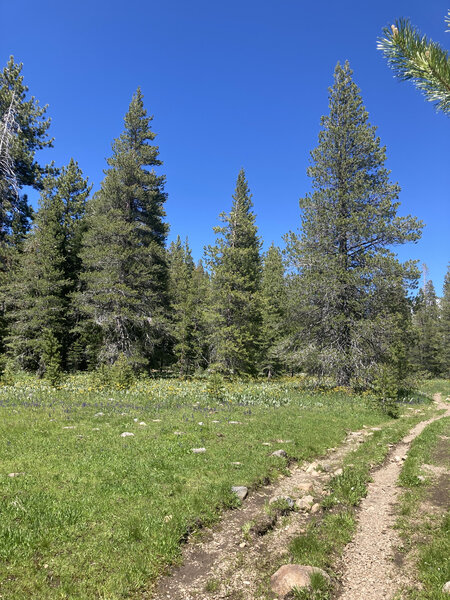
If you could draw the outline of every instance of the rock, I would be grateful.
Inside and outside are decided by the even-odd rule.
[[[211,422],[216,424],[221,422],[217,420],[212,420]]]
[[[205,424],[202,422],[198,422],[199,427],[200,426],[203,426]]]
[[[316,464],[314,463],[312,463],[307,467],[306,472],[309,473],[310,473],[316,469]]]
[[[63,429],[75,429],[75,426],[64,426]]]
[[[299,499],[295,502],[296,507],[301,510],[307,511],[311,508],[314,503],[314,499],[310,494]]]
[[[123,432],[121,435],[121,437],[127,437],[134,436],[134,433],[128,432]]]
[[[244,486],[232,486],[231,491],[242,501],[247,497],[248,493],[248,488]]]
[[[284,496],[278,495],[280,496],[275,496],[269,499],[269,505],[272,504],[279,502],[281,503],[285,503],[290,509],[294,509],[295,504],[294,500],[288,496]]]
[[[342,468],[338,468],[335,472],[334,470],[334,476],[341,476],[343,474],[343,470]]]
[[[103,412],[99,412],[94,415],[95,417],[99,417],[104,416],[104,413]]]
[[[321,463],[321,470],[324,472],[328,473],[332,471],[332,465],[331,465],[327,463],[323,463],[322,465]]]
[[[142,426],[146,426],[146,423],[142,421],[143,422],[139,422],[139,425]]]
[[[242,424],[241,422],[237,421],[229,421],[229,424]]]
[[[426,478],[424,476],[420,475],[416,477],[418,478],[417,479],[422,482],[425,482],[426,480]]]
[[[450,581],[447,581],[444,585],[442,589],[442,593],[450,594]]]
[[[182,431],[176,431],[175,430],[174,435],[181,436],[179,435],[183,435],[186,433]]]
[[[96,427],[97,428],[92,428],[92,431],[100,431],[100,428]]]
[[[161,419],[153,419],[152,422],[161,422]]]
[[[8,476],[12,478],[13,478],[25,475],[25,473],[23,472],[12,472],[14,473],[9,473]]]
[[[134,418],[133,420],[136,424],[138,422],[138,418]]]
[[[242,463],[238,461],[235,461],[230,463],[235,466],[239,466],[243,464]]]
[[[270,446],[272,445],[268,442],[263,442],[262,445],[266,446]]]
[[[311,514],[313,514],[317,513],[320,509],[320,504],[318,503],[314,503],[310,510]]]
[[[376,431],[382,431],[382,428],[378,427],[373,427],[372,426],[371,431],[375,432]]]
[[[280,450],[274,451],[271,455],[271,456],[278,457],[287,457],[287,454],[285,450],[281,449]]]
[[[313,491],[314,487],[313,483],[311,482],[306,482],[298,485],[298,489],[306,494]]]
[[[402,460],[402,458],[401,457],[397,455],[397,456],[394,457],[395,462],[401,462]]]
[[[196,454],[204,453],[206,452],[206,448],[194,448],[193,447],[192,452]]]
[[[293,564],[281,566],[271,578],[271,588],[274,593],[280,597],[285,597],[294,587],[303,588],[310,586],[312,573],[320,573],[328,581],[330,581],[328,574],[320,568]]]

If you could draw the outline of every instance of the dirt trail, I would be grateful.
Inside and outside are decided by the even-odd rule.
[[[373,482],[369,484],[367,497],[362,501],[359,513],[357,533],[353,540],[345,549],[340,563],[345,566],[342,573],[342,590],[338,600],[371,600],[392,599],[401,585],[409,583],[408,576],[394,561],[395,548],[400,545],[400,539],[397,532],[393,527],[396,519],[394,510],[400,491],[397,482],[403,462],[411,443],[424,429],[430,423],[444,416],[450,416],[450,405],[442,403],[440,394],[435,394],[434,399],[439,408],[446,410],[445,414],[419,423],[411,431],[396,447],[387,464],[373,475]]]
[[[310,493],[319,502],[326,484],[342,464],[343,458],[374,432],[367,428],[361,431],[350,433],[340,447],[331,451],[327,456],[310,463],[293,466],[290,477],[283,477],[273,484],[254,491],[239,510],[229,511],[219,524],[211,530],[204,532],[199,542],[187,544],[184,549],[182,565],[160,579],[155,589],[144,596],[153,600],[250,600],[267,595],[270,588],[268,578],[279,566],[291,539],[303,533],[310,516],[307,512],[292,512],[284,524],[281,518],[274,529],[264,536],[253,536],[249,544],[243,532],[249,524],[265,514],[264,508],[270,499],[277,496],[288,496],[294,499]],[[392,559],[393,550],[398,543],[397,533],[392,529],[395,519],[393,510],[398,494],[396,483],[402,463],[411,442],[429,424],[441,416],[419,423],[393,450],[386,465],[375,473],[367,495],[360,506],[358,530],[355,539],[346,547],[342,562],[342,592],[338,600],[378,600],[392,598],[396,589],[403,581],[403,576],[396,569]],[[440,408],[446,408],[446,415],[450,415],[450,406],[441,402],[437,395],[435,400]]]
[[[271,498],[278,496],[288,496],[295,499],[308,494],[319,500],[324,487],[336,470],[341,466],[344,456],[356,448],[367,436],[374,435],[369,428],[357,432],[350,432],[341,446],[331,451],[327,456],[312,462],[293,466],[288,477],[281,477],[277,482],[254,491],[238,510],[228,512],[220,523],[210,531],[204,533],[200,542],[187,544],[183,551],[183,565],[174,569],[171,575],[163,577],[150,597],[155,600],[211,600],[228,599],[251,600],[259,596],[258,589],[267,573],[271,574],[277,567],[270,569],[275,559],[284,554],[290,539],[302,533],[309,517],[309,513],[293,512],[284,526],[280,526],[280,520],[276,528],[267,535],[252,537],[251,543],[245,540],[243,528],[252,521],[259,519],[265,515],[264,508]]]

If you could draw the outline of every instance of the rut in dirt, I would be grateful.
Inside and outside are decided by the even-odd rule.
[[[388,463],[373,474],[373,482],[369,484],[367,496],[361,503],[358,518],[357,532],[351,543],[346,546],[341,561],[343,566],[341,580],[342,590],[338,597],[341,600],[392,600],[400,587],[411,583],[408,574],[395,563],[395,551],[401,542],[398,534],[394,528],[396,517],[395,510],[400,490],[397,483],[403,463],[412,442],[429,424],[450,414],[450,407],[441,402],[441,398],[438,393],[434,398],[438,407],[446,410],[444,414],[422,422],[415,426],[411,431],[396,447],[394,453],[390,455]]]

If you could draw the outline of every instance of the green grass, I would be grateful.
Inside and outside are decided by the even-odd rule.
[[[219,391],[208,388],[208,382],[154,381],[140,381],[131,389],[97,390],[87,376],[69,378],[57,391],[30,377],[0,391],[0,596],[17,600],[33,598],[115,599],[139,596],[164,569],[180,557],[180,545],[189,533],[218,519],[221,509],[238,504],[230,490],[232,485],[256,486],[286,468],[286,460],[269,456],[271,452],[282,447],[297,461],[319,456],[342,441],[347,431],[386,422],[386,417],[375,411],[363,398],[335,390],[318,394],[304,390],[299,380],[257,383],[224,383]],[[204,454],[192,454],[192,448],[206,447]],[[134,437],[121,438],[121,432],[134,432]],[[397,421],[412,425],[413,419]],[[24,473],[10,478],[8,473]]]
[[[425,463],[450,468],[450,456],[448,450],[448,441],[440,439],[450,435],[450,419],[446,418],[435,422],[428,426],[419,437],[414,440],[402,470],[400,482],[404,489],[400,503],[400,514],[397,524],[401,533],[405,551],[413,550],[417,565],[418,576],[423,588],[419,591],[412,588],[405,591],[402,597],[419,600],[443,600],[449,596],[442,593],[442,587],[446,581],[450,580],[450,512],[444,513],[423,510],[422,503],[427,501],[436,483],[435,476],[420,467]],[[447,443],[447,455],[441,452],[436,453],[436,448]]]
[[[419,389],[424,393],[431,397],[434,393],[441,393],[442,399],[444,400],[450,396],[450,379],[432,379],[430,380],[425,380],[420,384]]]

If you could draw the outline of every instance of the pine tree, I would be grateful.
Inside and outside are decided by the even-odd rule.
[[[352,72],[347,62],[343,67],[338,62],[334,74],[334,84],[329,91],[329,115],[322,117],[318,146],[312,153],[308,174],[312,179],[313,193],[300,200],[302,215],[301,235],[289,234],[287,238],[290,261],[300,275],[298,279],[297,340],[304,350],[304,363],[308,364],[308,354],[313,357],[319,371],[335,375],[340,385],[348,385],[356,372],[367,365],[364,348],[379,337],[387,337],[382,323],[370,330],[369,324],[380,314],[390,309],[377,300],[389,281],[401,279],[405,284],[412,283],[417,275],[412,265],[401,265],[387,248],[420,238],[421,223],[413,217],[397,217],[399,186],[389,181],[389,173],[384,166],[385,151],[375,133],[376,129],[369,124],[367,111],[363,105],[359,90],[352,80]],[[365,338],[360,337],[363,329]]]
[[[99,361],[112,363],[122,354],[135,363],[157,363],[166,333],[166,314],[168,277],[165,244],[168,226],[163,222],[166,196],[163,190],[165,177],[155,173],[153,167],[161,165],[158,147],[150,144],[156,136],[149,127],[153,117],[148,117],[139,88],[134,95],[125,118],[125,130],[113,145],[113,153],[100,190],[89,203],[87,219],[88,226],[82,249],[84,290],[78,297],[80,308],[99,332],[102,339]]]
[[[212,276],[211,345],[211,358],[216,367],[223,371],[231,374],[246,373],[255,373],[259,362],[261,337],[261,307],[260,294],[261,272],[260,242],[257,233],[250,192],[242,169],[238,175],[231,213],[221,215],[223,226],[213,228],[218,237],[216,245],[207,249],[208,263]]]
[[[444,282],[443,293],[440,306],[440,327],[441,335],[442,357],[442,373],[444,377],[450,377],[450,266],[449,264]]]
[[[34,230],[27,241],[24,250],[19,259],[18,268],[9,289],[11,310],[8,316],[11,321],[11,332],[9,338],[10,351],[22,367],[33,369],[41,367],[42,332],[46,330],[54,337],[61,354],[59,359],[62,366],[67,366],[67,357],[76,338],[72,332],[75,325],[75,316],[76,310],[72,302],[72,296],[78,286],[81,267],[80,253],[83,230],[83,220],[86,201],[90,188],[76,162],[72,158],[68,166],[62,168],[59,177],[49,176],[45,178]]]
[[[415,307],[414,322],[417,332],[417,342],[413,347],[413,355],[419,368],[423,371],[435,377],[440,375],[442,371],[443,350],[442,345],[441,326],[439,316],[439,308],[434,286],[431,280],[425,283],[424,288],[420,290],[416,300]]]
[[[397,77],[402,80],[411,80],[424,95],[427,100],[435,103],[436,109],[450,116],[450,58],[447,51],[438,44],[420,33],[407,19],[399,19],[389,28],[383,28],[384,37],[379,39],[378,46],[388,60],[388,64],[394,71]],[[445,21],[450,25],[450,10]]]
[[[275,373],[280,372],[286,364],[283,355],[282,343],[287,333],[287,293],[285,275],[285,269],[280,249],[272,244],[264,257],[261,288],[262,314],[262,370],[270,377]]]
[[[206,277],[201,265],[195,267],[188,241],[183,245],[179,236],[176,241],[171,244],[169,250],[169,271],[171,307],[171,330],[174,341],[173,351],[176,359],[176,365],[181,375],[187,375],[197,368],[205,365],[205,341],[206,332],[205,328],[204,309],[207,300]]]
[[[30,227],[32,210],[22,190],[26,185],[41,190],[43,174],[49,169],[41,167],[35,159],[35,155],[38,150],[52,146],[52,141],[46,136],[51,120],[45,118],[46,106],[40,107],[34,96],[27,100],[28,88],[23,81],[22,64],[16,64],[11,56],[6,66],[0,73],[0,354],[5,351],[4,344],[7,328],[5,317],[6,290],[9,282],[9,276],[15,268],[18,252]]]

